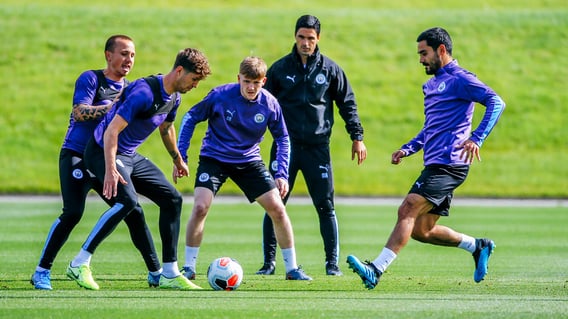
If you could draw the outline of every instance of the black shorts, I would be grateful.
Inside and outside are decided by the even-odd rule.
[[[449,216],[449,210],[454,190],[464,182],[469,172],[469,165],[460,165],[456,166],[444,165],[428,165],[423,170],[421,174],[410,189],[409,193],[413,193],[418,194],[424,197],[435,206],[429,213],[445,216]]]
[[[199,163],[196,174],[195,187],[204,187],[211,190],[215,195],[229,176],[244,193],[251,204],[257,198],[263,194],[277,187],[275,182],[262,161],[256,161],[245,163],[224,163],[209,157],[200,156]]]

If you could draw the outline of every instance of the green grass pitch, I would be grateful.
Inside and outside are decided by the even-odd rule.
[[[289,204],[289,212],[294,226],[298,261],[315,280],[311,282],[290,282],[285,280],[280,254],[275,277],[253,275],[262,263],[261,240],[262,211],[259,206],[242,203],[214,203],[207,221],[204,241],[198,261],[196,283],[204,287],[203,291],[165,291],[147,288],[145,266],[131,243],[125,226],[121,225],[98,249],[92,260],[93,275],[101,287],[99,291],[86,291],[65,277],[65,267],[74,256],[105,206],[96,198],[88,203],[85,215],[56,259],[52,272],[53,291],[35,291],[29,282],[50,225],[59,213],[61,204],[57,201],[6,201],[0,203],[0,318],[320,318],[560,318],[568,316],[568,240],[566,234],[568,219],[565,207],[526,207],[454,206],[450,218],[442,218],[441,223],[472,235],[493,238],[497,244],[486,280],[476,285],[472,279],[473,261],[470,255],[460,249],[437,247],[411,241],[383,277],[379,285],[372,291],[365,290],[359,278],[348,269],[343,259],[350,253],[369,260],[376,257],[391,230],[396,217],[396,206],[356,205],[337,205],[341,242],[342,277],[327,277],[324,272],[322,243],[319,233],[316,214],[311,206],[302,204]],[[205,273],[208,265],[213,259],[225,255],[235,258],[243,265],[244,279],[240,288],[234,292],[214,291],[207,284]],[[158,250],[161,249],[157,227],[158,212],[151,203],[143,203]],[[183,262],[183,235],[192,204],[189,200],[184,206],[178,258]]]

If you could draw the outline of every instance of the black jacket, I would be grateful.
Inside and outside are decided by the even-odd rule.
[[[337,105],[340,115],[346,123],[345,127],[350,136],[351,140],[363,140],[363,129],[357,111],[357,106],[354,94],[344,71],[332,60],[320,53],[318,46],[313,55],[309,57],[306,68],[303,65],[294,45],[291,53],[276,61],[267,72],[267,81],[264,87],[277,98],[281,106],[290,137],[292,142],[304,144],[328,144],[334,122],[334,116],[333,103]]]

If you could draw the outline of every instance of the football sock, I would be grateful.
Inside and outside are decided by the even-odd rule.
[[[462,239],[458,246],[458,247],[463,249],[471,253],[472,253],[475,251],[476,247],[476,242],[475,238],[472,237],[464,234],[462,234]]]
[[[287,272],[298,268],[296,258],[295,249],[293,246],[292,248],[282,249],[281,250],[282,253],[286,271]]]
[[[81,265],[90,265],[90,263],[92,255],[91,253],[83,249],[80,250],[80,251],[72,261],[71,264],[72,267],[77,267]]]
[[[394,261],[397,256],[393,251],[386,247],[384,247],[379,256],[372,262],[375,267],[382,273],[384,273],[390,264]]]
[[[152,276],[156,276],[161,274],[163,270],[162,269],[161,267],[158,271],[150,272],[149,272]]]
[[[195,272],[196,268],[196,262],[198,255],[199,251],[199,247],[195,247],[185,246],[185,262],[184,267],[188,267],[194,270]]]
[[[35,271],[40,272],[41,272],[45,271],[50,270],[39,266],[37,266]]]
[[[181,275],[181,274],[178,268],[177,262],[176,261],[174,262],[164,262],[163,265],[162,275],[168,278],[173,278]]]

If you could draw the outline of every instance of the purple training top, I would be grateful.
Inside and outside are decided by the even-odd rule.
[[[164,91],[163,84],[163,75],[158,75],[163,100],[166,104],[171,101],[173,97],[177,96],[174,106],[169,113],[157,113],[147,118],[144,114],[154,107],[154,100],[153,93],[148,83],[142,78],[135,81],[128,86],[124,91],[121,98],[105,116],[95,130],[94,134],[96,142],[102,147],[104,147],[103,136],[104,132],[115,115],[120,115],[129,125],[118,135],[118,154],[131,155],[135,153],[137,148],[142,144],[155,129],[164,122],[173,122],[176,116],[177,110],[181,102],[179,95],[169,95]]]
[[[275,178],[288,178],[289,152],[289,137],[280,106],[274,96],[264,89],[260,90],[256,100],[250,101],[244,98],[240,92],[240,86],[237,82],[213,88],[203,100],[192,107],[183,118],[178,141],[178,147],[184,160],[187,161],[187,154],[196,124],[203,121],[208,120],[208,126],[202,144],[200,155],[210,157],[225,163],[243,163],[261,160],[260,149],[259,145],[262,140],[267,128],[272,135],[277,145],[277,156],[278,168]]]
[[[124,81],[116,82],[106,78],[109,89],[105,89],[99,84],[95,72],[90,70],[82,73],[75,82],[75,87],[73,99],[73,105],[85,104],[86,105],[105,105],[112,102],[112,97],[119,93],[123,89]],[[62,147],[63,148],[72,150],[82,154],[87,143],[93,134],[94,130],[102,118],[85,121],[75,121],[71,112],[68,129]],[[98,97],[104,97],[100,100]]]
[[[455,60],[436,72],[436,74],[423,85],[425,122],[423,127],[416,137],[400,148],[409,156],[424,148],[424,165],[437,164],[470,164],[459,158],[462,150],[455,148],[469,138],[480,146],[496,124],[505,107],[505,103],[493,90],[483,83],[472,73],[460,67]],[[485,113],[478,127],[472,132],[472,119],[476,102],[486,106]]]

